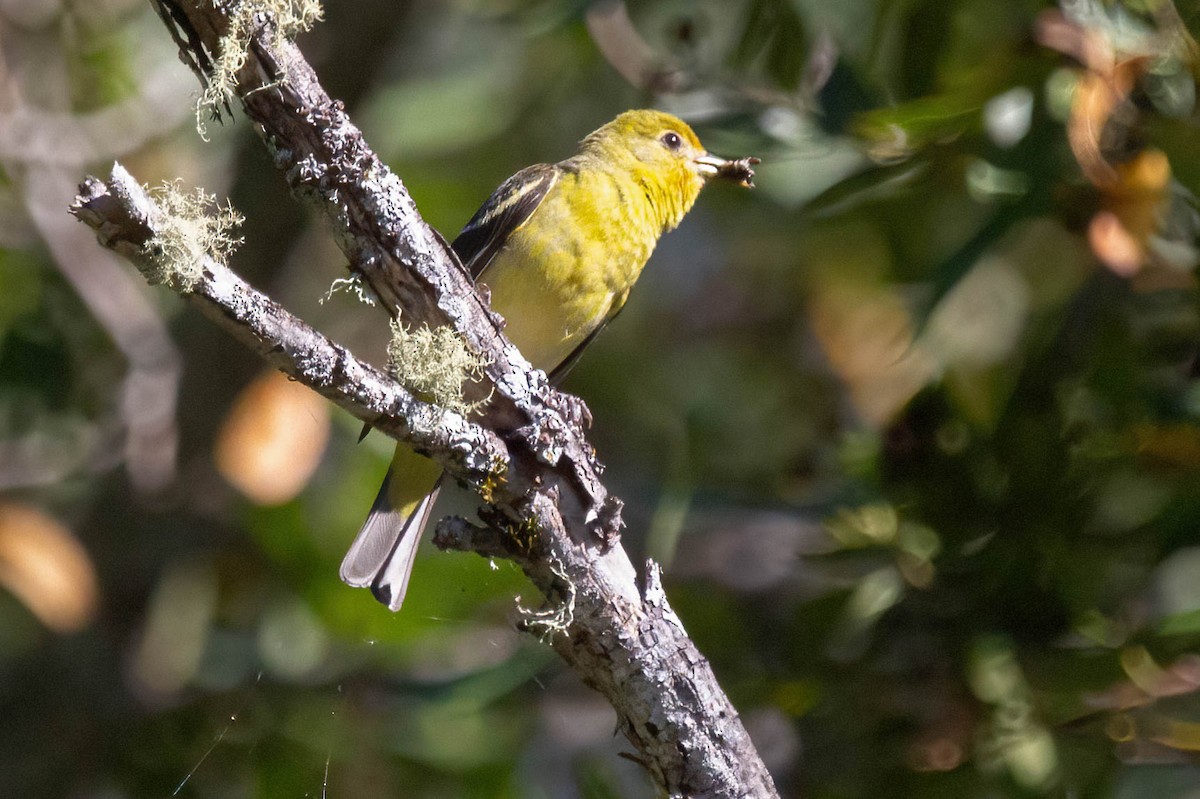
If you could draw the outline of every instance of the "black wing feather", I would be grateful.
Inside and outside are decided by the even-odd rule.
[[[478,279],[511,235],[527,221],[560,177],[561,169],[557,165],[536,164],[518,172],[501,184],[468,222],[451,246],[474,279]]]

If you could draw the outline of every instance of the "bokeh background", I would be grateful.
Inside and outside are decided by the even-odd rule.
[[[626,548],[666,565],[668,595],[745,720],[785,797],[1200,797],[1200,318],[1196,286],[1198,10],[1195,3],[1008,0],[629,0],[358,0],[327,4],[326,21],[300,39],[306,53],[435,226],[452,237],[495,185],[523,165],[566,157],[580,137],[625,108],[654,105],[687,117],[713,152],[763,158],[755,192],[713,185],[680,229],[664,240],[625,311],[572,373],[565,388],[587,399],[610,484],[627,502]],[[317,212],[295,204],[242,116],[195,131],[197,85],[146,2],[2,0],[0,30],[0,794],[27,797],[638,797],[653,791],[614,730],[613,712],[535,641],[514,631],[514,597],[539,601],[511,565],[423,550],[403,613],[395,615],[337,580],[337,565],[373,497],[391,448],[378,434],[356,445],[357,421],[274,375],[168,291],[149,288],[65,212],[79,179],[119,158],[140,180],[206,187],[247,216],[234,268],[363,357],[383,359],[385,315],[332,288],[345,266]],[[472,498],[458,495],[445,510],[470,514]]]

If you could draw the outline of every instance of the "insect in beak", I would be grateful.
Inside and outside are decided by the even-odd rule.
[[[760,159],[751,156],[733,160],[729,160],[706,153],[693,159],[700,174],[706,178],[719,177],[731,179],[743,186],[749,188],[753,187],[753,165],[760,163]]]

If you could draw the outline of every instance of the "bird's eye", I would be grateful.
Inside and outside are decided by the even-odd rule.
[[[680,149],[683,143],[681,137],[677,133],[669,131],[661,136],[660,140],[667,148],[674,151]]]

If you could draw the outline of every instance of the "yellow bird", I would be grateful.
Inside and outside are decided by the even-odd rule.
[[[505,333],[534,366],[559,381],[594,337],[620,311],[661,235],[677,227],[710,177],[725,176],[751,187],[753,157],[731,161],[708,154],[688,124],[669,114],[652,110],[627,111],[583,139],[576,154],[556,164],[539,164],[523,169],[502,184],[466,225],[451,247],[472,275],[489,287],[491,307],[506,319]],[[398,611],[403,601],[421,532],[429,517],[440,483],[441,467],[402,444],[396,447],[394,458],[370,513],[341,565],[341,578],[351,586],[370,588],[378,600]]]

